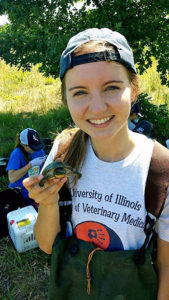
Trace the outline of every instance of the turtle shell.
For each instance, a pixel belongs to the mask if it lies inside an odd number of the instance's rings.
[[[58,172],[60,168],[61,169],[61,173],[63,174],[63,170],[65,169],[65,173],[66,173],[66,169],[70,170],[71,172],[72,168],[70,165],[69,165],[65,163],[57,161],[55,161],[46,166],[42,173],[43,176],[50,175],[50,176],[54,176],[57,169],[58,169]]]

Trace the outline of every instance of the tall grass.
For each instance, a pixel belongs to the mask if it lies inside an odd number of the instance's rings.
[[[14,146],[16,134],[22,130],[28,127],[36,129],[40,134],[41,137],[49,137],[54,139],[56,132],[60,132],[64,128],[69,126],[72,121],[69,113],[67,109],[61,106],[60,87],[60,81],[51,77],[46,78],[43,74],[38,71],[38,66],[33,66],[30,72],[26,71],[25,72],[21,69],[19,70],[15,67],[11,67],[1,60],[0,61],[0,138],[1,142],[0,147],[0,157],[8,157]]]
[[[55,79],[51,76],[46,78],[43,74],[39,72],[39,65],[33,66],[30,72],[28,71],[18,70],[17,67],[11,67],[2,60],[0,60],[0,111],[5,113],[7,112],[11,112],[15,114],[23,112],[36,112],[44,114],[53,109],[57,109],[61,106],[60,87],[60,79]],[[160,75],[157,70],[158,63],[152,56],[152,66],[145,71],[142,75],[139,75],[140,89],[140,93],[146,93],[152,98],[152,102],[156,105],[167,103],[169,106],[169,89],[166,85],[162,85]],[[169,73],[168,78],[169,80]]]
[[[11,67],[3,62],[5,61],[0,60],[0,103],[1,111],[6,112],[11,111],[16,114],[24,111],[27,112],[32,112],[37,111],[43,113],[51,109],[57,109],[60,105],[60,83],[59,79],[55,79],[51,77],[46,78],[43,74],[38,71],[39,65],[33,66],[30,72],[26,71],[24,72],[22,69],[18,70],[15,66]]]
[[[142,75],[139,75],[140,89],[141,92],[144,93],[148,94],[152,99],[152,103],[156,105],[167,104],[169,108],[169,87],[165,86],[167,85],[162,85],[161,81],[160,74],[157,70],[158,64],[157,59],[156,61],[153,57],[151,58],[152,62],[152,66],[145,71]],[[169,79],[169,72],[168,74],[168,81]]]
[[[0,148],[0,157],[8,157],[14,146],[16,134],[26,128],[34,128],[39,132],[41,137],[46,138],[44,137],[49,137],[53,139],[55,138],[57,132],[59,132],[64,128],[68,127],[71,123],[71,119],[68,111],[65,107],[61,107],[57,109],[53,109],[49,110],[44,114],[38,111],[36,112],[21,112],[16,114],[11,111],[4,112],[0,112],[0,137],[1,141]]]

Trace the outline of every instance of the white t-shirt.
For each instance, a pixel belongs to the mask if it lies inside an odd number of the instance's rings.
[[[137,249],[143,244],[145,237],[144,230],[145,220],[147,213],[145,207],[144,193],[154,142],[150,139],[141,134],[133,133],[136,145],[131,153],[123,160],[116,162],[106,162],[98,159],[93,150],[89,138],[88,143],[86,157],[84,162],[80,170],[82,176],[78,181],[75,187],[70,185],[72,197],[72,203],[73,207],[72,216],[72,221],[77,238],[91,242],[106,250],[128,250]],[[160,217],[156,225],[156,230],[160,238],[169,242],[169,192],[164,207]],[[58,141],[56,141],[53,146],[45,165],[53,161],[58,149]]]

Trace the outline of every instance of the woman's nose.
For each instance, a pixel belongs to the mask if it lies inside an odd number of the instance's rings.
[[[107,106],[103,98],[99,92],[94,92],[91,96],[90,103],[88,109],[91,112],[96,115],[98,115],[106,111],[107,107]]]

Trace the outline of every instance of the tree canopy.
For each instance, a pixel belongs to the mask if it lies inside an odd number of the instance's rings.
[[[151,57],[153,56],[159,61],[158,69],[161,73],[162,83],[166,83],[167,77],[166,72],[169,68],[168,57],[169,50],[168,41],[168,36],[169,28],[168,24],[169,18],[169,4],[164,0],[83,0],[80,8],[76,8],[75,3],[79,1],[71,0],[4,0],[0,0],[0,14],[7,14],[11,24],[0,27],[0,56],[8,63],[27,69],[33,64],[41,63],[41,70],[47,75],[51,74],[57,77],[58,75],[60,56],[70,37],[78,32],[91,27],[107,27],[123,34],[127,39],[134,52],[135,61],[141,73],[151,65]]]

